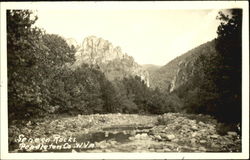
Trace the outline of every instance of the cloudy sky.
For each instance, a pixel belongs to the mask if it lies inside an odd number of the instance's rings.
[[[213,39],[216,37],[216,32],[219,22],[216,18],[219,10],[90,10],[54,10],[37,10],[38,20],[36,25],[45,29],[49,33],[58,34],[66,38],[75,38],[80,44],[86,36],[94,35],[110,41],[115,46],[120,46],[123,52],[134,57],[135,61],[141,64],[149,64],[164,65],[176,57],[197,46]]]

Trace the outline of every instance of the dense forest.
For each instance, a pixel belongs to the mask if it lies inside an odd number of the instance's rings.
[[[71,67],[75,60],[76,47],[68,45],[63,37],[53,34],[48,34],[43,30],[34,26],[38,17],[34,16],[31,10],[7,10],[7,50],[8,72],[8,106],[9,120],[18,119],[27,119],[35,117],[41,117],[53,115],[71,115],[101,113],[127,113],[150,114],[161,114],[169,112],[180,112],[209,114],[216,117],[218,120],[228,122],[241,122],[241,80],[242,36],[242,10],[236,9],[231,11],[231,15],[226,15],[221,12],[217,15],[221,23],[217,31],[218,36],[214,41],[215,43],[216,53],[207,55],[201,54],[194,63],[194,68],[189,80],[172,92],[164,92],[157,88],[149,88],[144,81],[137,76],[131,76],[111,81],[107,79],[98,66],[94,66],[87,64],[83,64],[77,68]]]

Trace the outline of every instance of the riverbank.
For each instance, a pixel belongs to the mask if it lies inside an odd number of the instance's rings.
[[[239,134],[233,130],[229,130],[222,134],[221,133],[219,128],[220,124],[213,117],[204,115],[194,115],[175,113],[168,113],[163,115],[148,115],[126,114],[104,114],[82,115],[71,117],[65,117],[50,119],[29,121],[24,125],[18,125],[12,124],[9,128],[9,134],[10,152],[96,152],[94,153],[103,152],[241,152],[241,139]]]

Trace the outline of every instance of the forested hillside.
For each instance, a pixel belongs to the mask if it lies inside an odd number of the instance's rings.
[[[215,40],[215,51],[213,48],[205,50],[210,50],[212,54],[201,54],[194,63],[194,65],[191,76],[185,81],[173,90],[172,94],[176,94],[183,102],[185,110],[188,112],[209,114],[218,118],[219,120],[229,122],[240,122],[242,113],[241,112],[241,93],[242,71],[242,33],[242,10],[231,10],[231,17],[220,12],[218,18],[222,22],[217,31],[218,36]],[[186,69],[180,71],[177,75],[175,83],[178,82],[178,74],[182,76],[188,68],[187,66]]]
[[[241,59],[242,55],[241,42],[241,32],[242,28],[241,10],[232,10],[232,15],[226,15],[220,12],[217,19],[221,20],[221,25],[219,26],[217,31],[218,37],[215,39],[199,46],[176,58],[161,68],[154,71],[150,76],[151,87],[157,88],[164,93],[168,93],[167,97],[174,96],[172,97],[177,97],[178,101],[181,105],[181,112],[210,114],[222,121],[233,122],[239,122],[241,119],[241,83],[242,79],[241,70]]]
[[[152,83],[151,87],[156,88],[156,87],[160,89],[161,91],[166,92],[170,92],[177,88],[182,84],[188,81],[191,76],[192,76],[194,68],[198,66],[194,66],[194,64],[197,60],[199,56],[203,56],[207,57],[211,55],[216,53],[215,46],[215,40],[212,41],[204,44],[203,44],[177,57],[165,65],[151,72],[150,78],[150,82]]]

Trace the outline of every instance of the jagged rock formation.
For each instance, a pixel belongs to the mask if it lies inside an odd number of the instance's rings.
[[[73,46],[77,49],[79,49],[80,46],[77,41],[73,38],[66,38],[65,40],[70,47]]]
[[[176,89],[180,86],[188,81],[192,75],[194,67],[194,63],[198,57],[198,56],[202,54],[205,55],[213,54],[216,52],[215,47],[215,40],[208,42],[197,47],[187,52],[171,61],[167,64],[164,66],[153,72],[150,76],[151,87],[155,88],[157,87],[162,91],[172,92],[172,91]]]
[[[103,73],[104,71],[104,73],[109,80],[120,79],[124,77],[130,76],[139,76],[149,86],[149,76],[148,72],[144,70],[141,66],[134,61],[133,57],[130,56],[125,53],[124,54],[119,46],[114,46],[108,41],[101,38],[99,38],[95,36],[90,36],[85,38],[78,50],[75,56],[76,57],[76,61],[74,65],[72,66],[75,67],[79,66],[83,63],[86,63],[91,65],[98,66]]]

